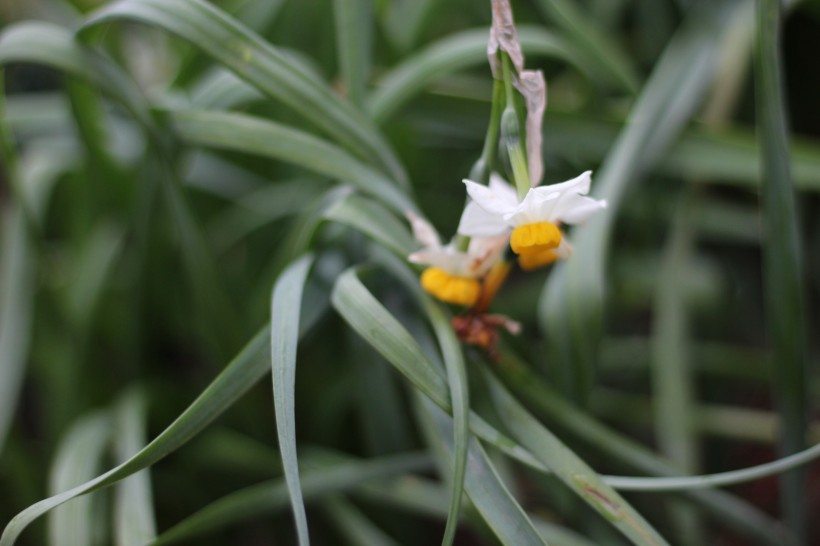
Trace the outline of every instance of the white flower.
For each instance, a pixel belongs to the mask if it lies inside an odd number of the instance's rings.
[[[559,226],[563,223],[570,224],[581,223],[598,211],[606,207],[606,201],[586,197],[591,183],[591,171],[587,171],[576,178],[553,185],[531,188],[520,203],[514,188],[495,175],[487,187],[469,180],[463,180],[472,201],[465,210],[459,226],[459,233],[469,236],[477,235],[486,236],[503,233],[511,229],[510,247],[520,256],[519,263],[526,269],[532,269],[570,255],[571,247],[564,240]]]
[[[424,248],[411,254],[407,259],[414,263],[433,266],[444,270],[454,276],[469,278],[479,278],[487,272],[503,253],[505,242],[505,237],[476,237],[472,238],[466,251],[458,250],[453,243],[443,246],[439,236],[435,229],[429,222],[409,211],[406,215],[410,221],[414,236],[418,242],[422,244]]]
[[[408,258],[410,262],[432,266],[424,271],[421,278],[422,287],[427,291],[443,301],[464,305],[474,305],[481,294],[481,284],[479,279],[484,276],[501,257],[506,246],[506,235],[491,237],[478,237],[472,238],[466,251],[459,250],[453,243],[442,245],[439,235],[429,222],[412,213],[407,213],[415,237],[424,247],[420,250],[411,254]]]
[[[457,232],[473,237],[485,237],[502,234],[507,231],[509,227],[501,211],[507,211],[515,209],[518,204],[518,196],[516,190],[496,173],[492,173],[487,187],[465,179],[469,193],[471,185],[475,185],[478,189],[474,191],[483,196],[483,204],[479,203],[475,197],[466,207],[460,221]]]
[[[459,233],[470,236],[497,234],[505,229],[544,222],[575,224],[583,222],[593,214],[606,207],[606,202],[586,197],[591,184],[591,171],[587,171],[576,178],[556,184],[531,188],[523,200],[519,203],[514,188],[496,175],[492,178],[489,186],[485,186],[466,179],[463,181],[473,202],[468,206],[469,215],[466,210],[459,227]]]

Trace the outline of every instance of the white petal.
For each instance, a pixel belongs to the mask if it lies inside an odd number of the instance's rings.
[[[473,276],[481,276],[491,269],[494,264],[499,261],[507,247],[508,241],[508,237],[505,233],[504,235],[491,237],[478,237],[471,239],[468,251],[468,255],[471,259],[470,266],[470,274]]]
[[[415,239],[425,247],[430,248],[441,248],[440,238],[434,227],[426,220],[412,212],[408,211],[406,216],[410,222],[413,233]]]
[[[440,268],[454,275],[463,275],[464,271],[469,269],[469,265],[470,259],[466,253],[456,251],[449,246],[436,249],[423,250],[413,253],[407,259],[413,263],[428,265]]]
[[[575,194],[587,194],[590,188],[592,171],[587,171],[574,178],[567,181],[546,186],[542,186],[537,189],[552,192],[561,192],[559,193],[571,192]]]
[[[516,204],[510,203],[508,193],[504,191],[498,191],[464,178],[463,181],[471,198],[482,208],[489,213],[502,216],[513,211]]]
[[[563,197],[555,207],[553,213],[559,221],[569,224],[576,224],[584,222],[591,216],[602,209],[606,208],[607,204],[605,200],[596,200],[585,196],[577,195],[570,195]]]
[[[498,196],[498,198],[512,207],[516,207],[519,201],[517,191],[513,186],[496,173],[491,173],[488,187]]]
[[[558,198],[560,194],[553,192],[548,192],[540,191],[547,188],[537,188],[529,190],[523,201],[518,205],[514,211],[504,217],[508,224],[515,227],[527,224],[549,221],[548,212],[552,208],[553,204]]]
[[[486,211],[475,202],[470,202],[466,207],[461,217],[457,231],[458,233],[472,237],[484,237],[501,234],[508,229],[507,223],[503,219],[503,217]]]

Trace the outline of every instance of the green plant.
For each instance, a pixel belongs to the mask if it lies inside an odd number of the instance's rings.
[[[0,463],[2,544],[302,543],[419,544],[433,542],[527,544],[705,544],[736,535],[751,544],[797,544],[811,541],[804,465],[817,456],[818,425],[809,418],[818,379],[810,374],[807,302],[816,301],[819,262],[799,248],[817,243],[817,221],[797,222],[793,197],[815,208],[820,184],[820,142],[805,136],[787,144],[777,34],[782,19],[776,1],[514,2],[519,36],[529,66],[545,71],[550,97],[542,131],[527,123],[526,102],[513,90],[509,51],[502,46],[494,81],[485,56],[492,2],[393,1],[121,0],[103,3],[43,0],[36,21],[9,10],[0,45],[5,84],[2,144],[8,198],[4,199],[0,313]],[[571,231],[573,258],[526,275],[509,265],[490,309],[521,323],[521,335],[502,334],[480,321],[493,342],[465,346],[451,322],[456,311],[425,294],[407,257],[418,250],[405,214],[429,218],[441,233],[455,233],[465,197],[462,177],[486,183],[494,170],[519,183],[521,197],[540,157],[549,183],[594,167],[592,194],[609,208]],[[781,473],[782,512],[752,492],[714,488]],[[771,465],[738,458],[752,442],[765,446]],[[757,107],[758,148],[745,101]],[[745,76],[754,55],[755,97]],[[47,513],[47,527],[22,530]],[[616,489],[653,492],[622,498]],[[771,394],[765,382],[769,366],[776,379]],[[775,442],[773,422],[782,422],[783,438]],[[758,235],[758,209],[767,229]]]

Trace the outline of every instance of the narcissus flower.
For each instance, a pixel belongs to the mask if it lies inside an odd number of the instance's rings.
[[[466,251],[459,250],[453,243],[442,245],[439,235],[429,222],[412,213],[408,213],[415,238],[425,247],[407,257],[409,261],[430,266],[421,275],[422,288],[440,300],[458,305],[471,306],[478,301],[482,291],[481,279],[502,256],[506,243],[506,236],[482,237],[472,238]]]
[[[459,233],[470,236],[477,235],[488,236],[505,232],[511,229],[510,246],[519,257],[519,263],[525,269],[533,269],[570,255],[571,247],[564,240],[559,226],[563,223],[576,224],[584,221],[596,212],[606,207],[606,202],[586,197],[591,183],[591,170],[575,178],[561,183],[529,189],[523,200],[519,202],[514,188],[496,176],[487,187],[469,180],[463,180],[473,201],[466,209],[459,226]]]

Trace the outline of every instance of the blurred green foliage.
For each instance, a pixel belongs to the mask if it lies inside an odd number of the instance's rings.
[[[313,544],[430,544],[442,540],[446,521],[461,513],[454,544],[657,544],[655,532],[673,544],[810,544],[819,540],[820,474],[816,463],[778,494],[776,476],[724,490],[611,495],[599,473],[662,476],[705,474],[763,463],[819,441],[816,328],[820,280],[820,81],[816,67],[820,2],[787,2],[780,42],[768,4],[742,0],[513,0],[528,67],[545,71],[549,100],[543,128],[546,184],[593,169],[593,195],[610,200],[610,213],[570,232],[577,255],[552,270],[513,274],[491,308],[523,323],[521,336],[503,336],[499,361],[458,345],[447,320],[453,311],[426,298],[404,258],[414,247],[402,213],[416,209],[449,238],[466,199],[461,182],[481,154],[494,88],[485,53],[491,2],[424,0],[113,0],[13,0],[1,3],[0,57],[5,87],[2,111],[3,184],[0,259],[0,519],[5,545],[41,512],[49,515],[22,533],[16,544],[297,544],[290,503],[301,490]],[[782,71],[783,96],[755,88],[754,55]],[[466,457],[465,501],[452,503],[454,461]],[[95,492],[63,504],[40,500],[77,486]],[[771,196],[794,197],[794,208],[771,214]],[[788,267],[783,277],[763,268],[764,256]],[[790,324],[778,339],[771,324],[782,318]],[[775,131],[755,121],[772,114]],[[276,414],[268,372],[273,369]]]

